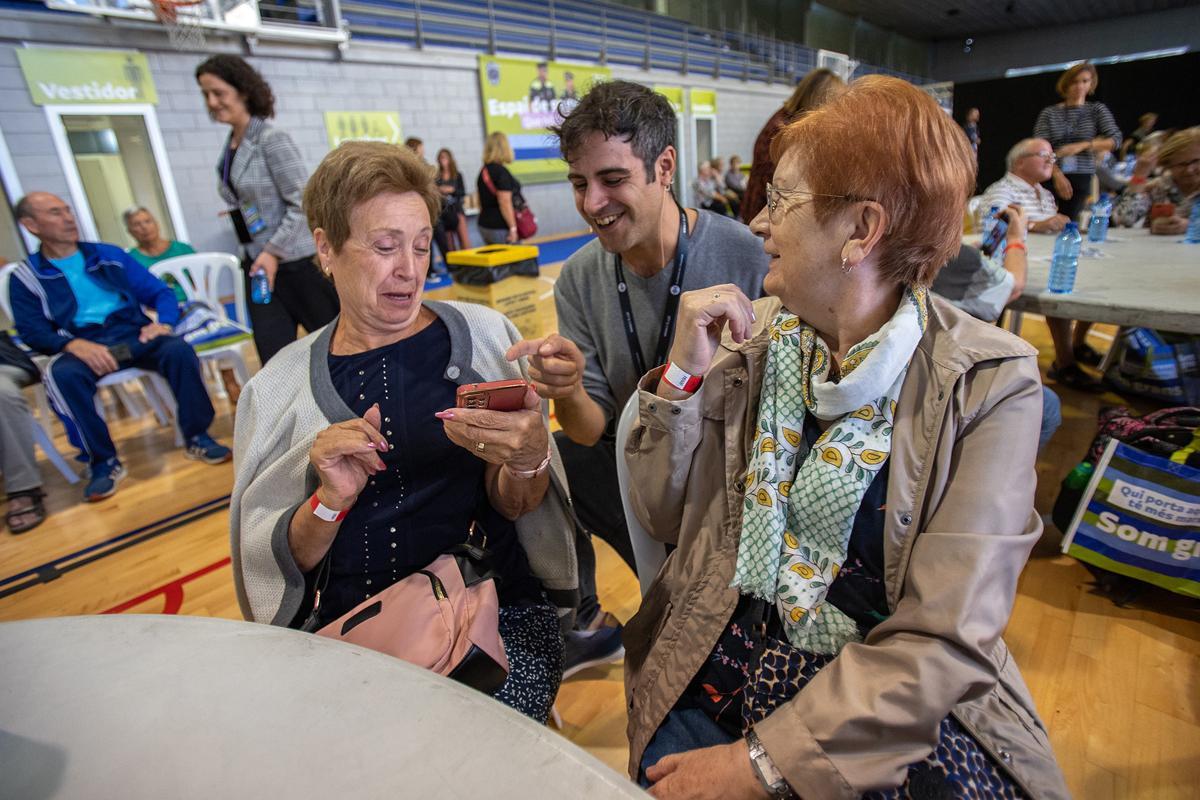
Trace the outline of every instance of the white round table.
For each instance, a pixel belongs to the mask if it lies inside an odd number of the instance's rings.
[[[0,797],[27,798],[344,798],[645,798],[642,790],[572,743],[488,697],[442,677],[378,653],[304,633],[257,624],[196,617],[121,615],[47,619],[0,624]]]
[[[1046,290],[1055,235],[1031,233],[1027,238],[1029,264],[1025,291],[1010,306],[1011,310],[1125,326],[1141,326],[1184,333],[1200,333],[1200,244],[1183,244],[1181,236],[1155,236],[1145,229],[1111,228],[1106,243],[1089,244],[1084,233],[1083,251],[1096,247],[1102,255],[1098,257],[1080,256],[1074,292],[1066,294],[1052,294]]]

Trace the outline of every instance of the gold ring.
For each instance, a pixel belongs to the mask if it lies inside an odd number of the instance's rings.
[[[476,450],[481,453],[485,451],[485,443],[481,442],[476,442]]]

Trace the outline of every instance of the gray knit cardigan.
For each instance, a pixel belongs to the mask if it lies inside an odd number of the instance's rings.
[[[242,613],[247,619],[285,626],[293,623],[304,601],[305,580],[288,547],[288,528],[295,511],[317,488],[317,477],[309,462],[309,451],[318,432],[330,425],[355,418],[334,388],[327,364],[330,344],[336,321],[284,348],[244,386],[237,408],[234,441],[235,484],[230,505],[231,548],[235,586]],[[564,626],[570,626],[579,598],[574,540],[575,524],[562,461],[551,437],[551,485],[541,505],[516,521],[517,534],[532,570],[559,611]],[[526,360],[514,365],[503,357],[508,348],[521,338],[515,326],[501,314],[481,305],[430,301],[423,304],[443,321],[450,332],[451,354],[444,377],[459,384],[527,377]]]

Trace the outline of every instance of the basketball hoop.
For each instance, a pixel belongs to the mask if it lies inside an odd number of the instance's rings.
[[[202,17],[194,7],[205,5],[206,0],[151,0],[151,9],[155,17],[167,30],[170,41],[174,48],[181,51],[192,50],[204,50],[206,42],[202,22]]]

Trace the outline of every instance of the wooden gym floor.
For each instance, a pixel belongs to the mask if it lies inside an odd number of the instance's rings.
[[[1057,552],[1057,531],[1048,531],[1024,571],[1007,638],[1035,698],[1074,794],[1081,798],[1194,798],[1200,785],[1200,605],[1152,588],[1126,609],[1095,593],[1086,569]],[[101,613],[169,613],[240,618],[232,586],[228,540],[228,501],[233,475],[231,464],[214,467],[184,459],[168,429],[158,427],[151,416],[130,419],[110,406],[113,434],[130,474],[115,497],[95,505],[81,502],[82,484],[70,487],[44,458],[41,463],[51,516],[39,529],[20,536],[0,532],[0,620]],[[563,685],[557,704],[564,720],[563,734],[622,773],[626,762],[625,717],[620,664],[581,672]],[[1039,461],[1038,510],[1049,512],[1061,479],[1082,456],[1093,434],[1098,406],[1122,402],[1116,395],[1089,396],[1057,388],[1063,400],[1063,426]],[[604,607],[626,621],[640,602],[637,580],[608,546],[598,541],[599,589]],[[1053,353],[1043,321],[1027,316],[1024,336],[1041,349],[1043,370]],[[221,397],[213,434],[231,444],[233,408]],[[546,269],[547,291],[541,302],[543,325],[552,330],[551,284],[558,270]],[[1106,346],[1113,330],[1098,325],[1096,346]],[[61,451],[70,452],[62,436],[57,437]]]

